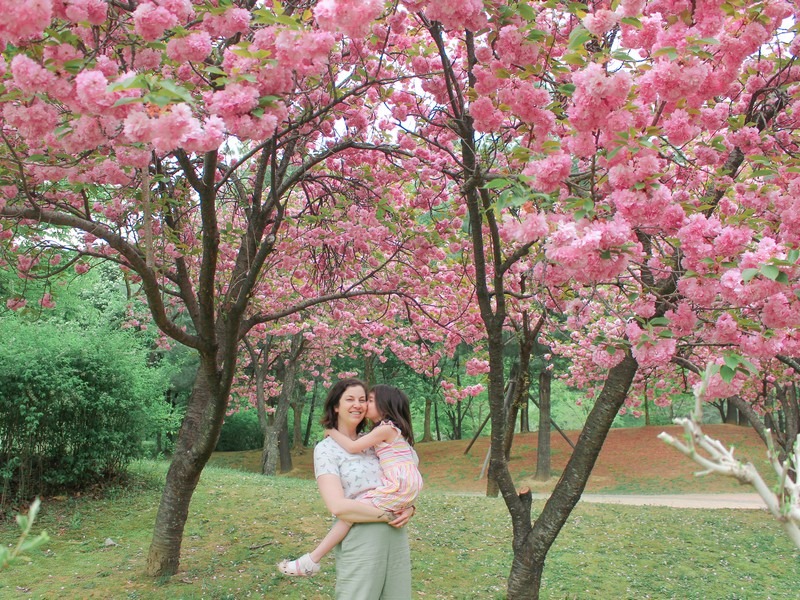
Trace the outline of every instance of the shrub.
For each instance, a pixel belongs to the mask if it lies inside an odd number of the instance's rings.
[[[224,422],[215,451],[241,451],[261,449],[263,445],[263,434],[258,421],[257,411],[253,409],[242,409],[228,416]]]
[[[147,368],[145,351],[127,333],[101,330],[82,330],[67,324],[45,323],[24,323],[12,317],[0,321],[0,436],[0,479],[3,485],[0,507],[14,500],[87,486],[101,479],[119,474],[131,459],[141,453],[141,437],[153,427],[152,420],[157,413],[164,394],[156,371]]]

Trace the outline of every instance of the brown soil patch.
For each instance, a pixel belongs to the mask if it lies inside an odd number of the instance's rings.
[[[751,492],[750,488],[741,485],[731,478],[718,475],[694,476],[701,467],[656,437],[663,430],[680,439],[683,434],[682,428],[675,426],[648,426],[644,427],[611,429],[587,485],[586,493],[653,494]],[[423,443],[416,446],[427,491],[484,492],[486,488],[486,477],[480,478],[490,441],[482,436],[465,455],[469,440]],[[510,464],[512,474],[518,487],[528,486],[535,492],[551,491],[571,455],[571,448],[557,432],[552,432],[551,477],[547,482],[535,482],[537,451],[537,433],[516,434]],[[765,478],[769,475],[764,445],[752,429],[733,425],[705,425],[704,430],[706,434],[736,449],[735,455],[741,462],[754,462]],[[313,479],[312,452],[307,448],[304,453],[294,456],[294,468],[289,476]],[[565,432],[573,442],[577,441],[580,431]]]

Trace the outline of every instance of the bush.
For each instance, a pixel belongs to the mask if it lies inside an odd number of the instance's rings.
[[[141,437],[153,429],[153,416],[162,413],[163,391],[157,372],[146,367],[146,353],[131,336],[121,332],[98,330],[82,330],[66,324],[42,323],[24,323],[12,317],[0,321],[0,402],[0,478],[3,486],[0,507],[19,499],[84,487],[102,479],[119,474],[131,460],[141,454]]]
[[[227,417],[223,425],[215,451],[241,451],[261,449],[263,445],[263,433],[259,425],[257,411],[253,409],[244,409],[236,412]]]

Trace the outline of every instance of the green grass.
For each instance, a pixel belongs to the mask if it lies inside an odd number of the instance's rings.
[[[280,477],[272,478],[226,469],[207,467],[197,489],[184,536],[180,574],[157,582],[142,574],[167,463],[140,462],[134,465],[131,485],[108,489],[102,498],[46,499],[34,532],[45,528],[53,539],[33,555],[31,566],[18,565],[0,574],[0,598],[204,599],[273,598],[325,599],[333,596],[334,572],[332,558],[325,561],[321,575],[310,579],[289,579],[276,574],[274,563],[308,550],[326,531],[330,523],[313,481]],[[549,554],[542,587],[542,599],[762,599],[797,598],[799,552],[765,511],[695,510],[611,505],[579,504]],[[444,599],[503,598],[511,560],[509,518],[502,500],[427,491],[418,502],[418,514],[409,527],[412,550],[415,597]],[[0,542],[8,544],[16,538],[14,523],[0,524]],[[543,503],[535,502],[534,517]],[[118,545],[104,545],[108,537]]]

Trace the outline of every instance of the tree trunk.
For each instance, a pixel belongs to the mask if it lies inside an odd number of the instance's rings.
[[[201,363],[178,437],[171,464],[168,471],[157,514],[152,541],[149,549],[146,566],[147,574],[155,577],[170,576],[176,573],[179,566],[182,538],[191,499],[203,469],[216,445],[221,429],[229,394],[220,390],[219,382],[212,379],[218,375],[212,359],[207,359]],[[207,370],[213,373],[209,377]]]
[[[291,406],[293,413],[293,433],[290,441],[293,448],[297,453],[301,452],[304,446],[303,442],[302,427],[302,415],[304,404],[304,395],[296,394],[295,401]]]
[[[307,418],[305,436],[304,434],[303,445],[306,447],[308,447],[310,443],[310,439],[311,429],[313,421],[313,417],[315,408],[317,391],[318,385],[318,380],[315,379],[314,386],[309,409],[309,413]]]
[[[294,395],[297,382],[298,358],[302,350],[303,339],[299,334],[292,337],[292,345],[290,353],[282,370],[283,383],[273,418],[273,422],[266,428],[262,453],[262,474],[267,475],[273,475],[277,473],[279,461],[282,467],[287,465],[287,458],[282,456],[282,445],[288,456],[289,471],[291,467],[291,457],[289,452],[288,435],[288,412],[291,399]],[[281,444],[281,436],[285,436],[285,442]]]
[[[548,481],[551,475],[551,383],[552,377],[551,372],[546,369],[542,369],[539,374],[539,418],[537,440],[537,464],[535,476],[535,480],[540,481]]]
[[[635,360],[628,352],[624,360],[609,371],[603,388],[589,416],[563,473],[535,523],[531,527],[530,518],[531,497],[529,490],[517,495],[513,489],[503,489],[503,495],[512,518],[514,557],[508,582],[508,600],[538,600],[542,574],[547,553],[581,496],[604,442],[616,416],[624,401],[638,367]],[[505,484],[511,483],[509,478],[502,478]]]
[[[724,423],[729,424],[738,424],[739,420],[739,412],[736,406],[728,400],[726,400],[727,410]]]
[[[427,395],[425,402],[423,435],[419,442],[429,442],[433,441],[431,426],[431,417],[433,405],[432,395]]]
[[[519,429],[520,433],[526,433],[530,432],[529,413],[529,404],[527,401],[522,407],[520,413],[520,422]]]
[[[290,443],[288,423],[288,419],[284,421],[279,434],[278,443],[280,470],[281,473],[285,473],[291,471],[293,467]]]

